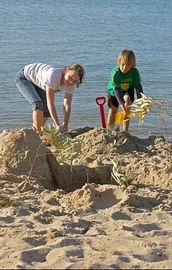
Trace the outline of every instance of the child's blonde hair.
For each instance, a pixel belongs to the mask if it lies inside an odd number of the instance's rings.
[[[133,51],[128,49],[125,49],[121,51],[118,56],[117,61],[118,65],[120,65],[122,61],[122,60],[128,64],[132,67],[135,67],[136,65],[136,59],[135,55]]]

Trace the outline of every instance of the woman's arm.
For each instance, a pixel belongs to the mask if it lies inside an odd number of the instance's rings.
[[[66,131],[68,130],[68,126],[71,113],[72,95],[73,96],[72,94],[65,94],[64,98],[63,109],[64,119],[63,128],[64,130],[62,131]]]
[[[57,114],[54,102],[55,98],[55,93],[53,89],[48,86],[47,85],[46,90],[47,106],[50,113],[50,115],[52,119],[52,120],[54,123],[57,130],[61,129],[60,128],[60,124]]]

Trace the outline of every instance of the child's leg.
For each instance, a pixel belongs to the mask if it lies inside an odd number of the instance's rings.
[[[131,107],[127,107],[131,105],[131,99],[129,94],[125,94],[124,96],[125,104],[127,115],[129,114],[131,109],[129,108]],[[130,121],[129,117],[128,119],[124,120],[123,125],[123,129],[124,131],[128,131],[130,122]]]
[[[115,118],[117,110],[117,108],[112,105],[111,106],[109,109],[107,120],[107,128],[112,129],[115,127]]]
[[[112,129],[115,127],[115,121],[116,113],[118,110],[118,105],[119,105],[117,100],[115,96],[108,96],[108,102],[109,110],[107,120],[107,128]]]

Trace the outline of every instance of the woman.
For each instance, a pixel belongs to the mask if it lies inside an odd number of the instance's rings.
[[[53,65],[46,64],[42,63],[33,63],[25,66],[18,74],[16,78],[16,85],[19,90],[25,98],[32,106],[33,111],[32,116],[33,122],[33,126],[38,132],[42,128],[46,121],[49,116],[52,120],[57,131],[63,132],[68,131],[69,119],[70,119],[72,98],[75,86],[78,87],[83,82],[84,72],[83,67],[79,64],[74,64],[66,67],[58,68]],[[64,121],[62,125],[60,122],[56,110],[54,102],[55,100],[55,92],[64,90],[64,98],[63,109]]]

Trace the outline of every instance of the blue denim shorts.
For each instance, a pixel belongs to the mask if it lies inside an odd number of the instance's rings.
[[[44,117],[50,117],[50,114],[47,106],[46,91],[40,88],[30,81],[26,79],[26,78],[24,75],[24,69],[23,69],[21,70],[20,70],[16,77],[15,81],[18,89],[24,97],[32,106],[32,110],[42,110],[44,114]]]

